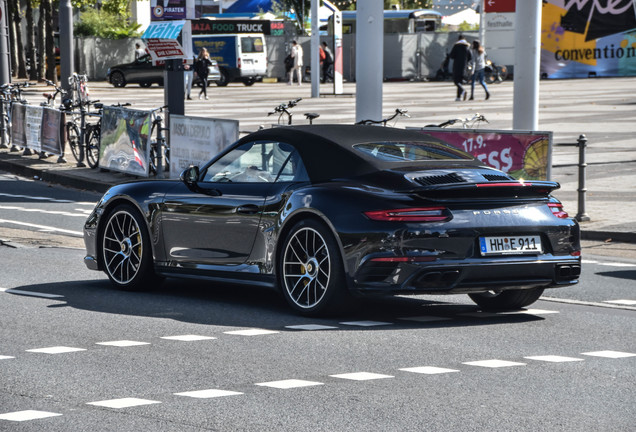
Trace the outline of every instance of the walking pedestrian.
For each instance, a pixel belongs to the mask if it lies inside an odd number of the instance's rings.
[[[187,64],[189,63],[184,64],[184,84],[186,99],[191,100],[191,90],[193,82],[194,76],[194,67],[193,69],[195,59],[193,58],[192,64]]]
[[[290,74],[288,85],[291,85],[293,82],[293,78],[294,74],[296,74],[299,87],[302,83],[302,77],[303,55],[303,50],[301,46],[300,46],[295,39],[292,43],[291,55],[293,60],[293,65]]]
[[[457,96],[455,100],[456,101],[466,100],[467,92],[463,89],[462,83],[464,75],[464,71],[467,63],[470,58],[469,45],[462,34],[460,34],[450,53],[449,57],[453,60],[453,79],[454,83],[457,88]]]
[[[322,50],[324,51],[325,57],[322,66],[322,82],[328,82],[328,80],[333,80],[333,76],[332,69],[334,63],[334,59],[333,54],[326,42],[322,42]]]
[[[134,56],[135,54],[135,60],[136,60],[145,55],[146,53],[144,49],[142,49],[140,43],[136,43],[135,46],[135,51]]]
[[[201,99],[203,95],[205,99],[208,100],[207,90],[208,82],[208,75],[209,71],[208,69],[212,64],[207,50],[204,46],[200,51],[196,60],[194,64],[194,71],[197,75],[201,81],[202,85],[201,90],[199,94],[199,99]]]
[[[474,100],[474,95],[475,81],[478,80],[486,93],[485,99],[487,100],[491,97],[485,82],[485,72],[486,60],[485,62],[486,53],[483,47],[478,40],[472,42],[471,53],[471,61],[473,73],[471,84],[471,91],[470,100]]]

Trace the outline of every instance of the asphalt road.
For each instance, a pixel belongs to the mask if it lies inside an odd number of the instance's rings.
[[[576,287],[548,290],[539,302],[518,313],[490,314],[480,312],[466,296],[421,296],[364,302],[359,309],[345,316],[327,319],[305,319],[292,313],[278,294],[250,287],[215,286],[189,281],[171,280],[149,292],[125,293],[112,288],[104,274],[85,269],[81,241],[73,232],[81,231],[83,216],[98,196],[1,175],[0,220],[17,220],[40,227],[0,222],[0,239],[13,238],[0,246],[2,317],[0,321],[0,430],[55,431],[82,430],[129,431],[268,430],[295,431],[547,430],[632,431],[636,414],[636,341],[634,281],[636,277],[636,259],[585,254],[581,283]]]

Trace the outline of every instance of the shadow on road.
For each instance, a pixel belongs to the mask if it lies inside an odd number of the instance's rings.
[[[108,280],[91,280],[25,285],[13,289],[23,291],[64,296],[52,299],[59,302],[47,306],[53,308],[71,307],[77,309],[109,314],[162,318],[197,324],[242,327],[254,327],[280,330],[288,325],[311,324],[335,325],[339,322],[360,320],[388,322],[394,326],[355,327],[354,330],[375,330],[382,329],[458,327],[509,324],[543,320],[540,316],[524,313],[491,314],[482,312],[466,297],[466,304],[446,302],[444,296],[390,297],[359,300],[354,308],[346,315],[323,318],[308,318],[297,315],[287,305],[281,295],[271,290],[246,286],[223,285],[218,287],[206,282],[172,279],[167,279],[161,286],[151,291],[139,292],[127,292],[114,289]],[[453,296],[455,301],[465,296]]]

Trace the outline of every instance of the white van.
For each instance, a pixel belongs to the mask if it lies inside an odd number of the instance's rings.
[[[192,35],[194,53],[198,53],[203,46],[207,49],[211,58],[217,61],[221,76],[215,83],[220,86],[226,86],[229,82],[238,81],[250,86],[267,74],[267,55],[265,37],[263,33],[247,33],[243,34],[230,34]]]

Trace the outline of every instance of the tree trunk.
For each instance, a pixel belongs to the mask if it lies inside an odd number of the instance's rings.
[[[36,58],[35,45],[34,23],[33,14],[33,9],[31,0],[26,0],[26,13],[25,17],[27,25],[27,43],[26,45],[28,58],[28,62],[30,67],[29,72],[29,79],[34,81],[38,79]]]
[[[12,15],[13,19],[13,24],[15,28],[15,44],[17,59],[16,67],[17,71],[17,77],[23,79],[27,78],[26,63],[24,54],[24,50],[21,25],[21,17],[20,4],[19,0],[16,0],[13,5],[14,7]]]
[[[38,80],[44,80],[46,77],[46,66],[45,62],[46,58],[45,51],[46,42],[45,19],[45,1],[40,1],[39,10],[39,16],[37,28],[38,29],[37,36],[37,54],[38,76]]]
[[[47,68],[46,73],[46,78],[57,84],[56,57],[54,41],[52,19],[52,0],[42,0],[45,4],[45,13],[46,31],[45,29],[46,38],[45,47]]]

